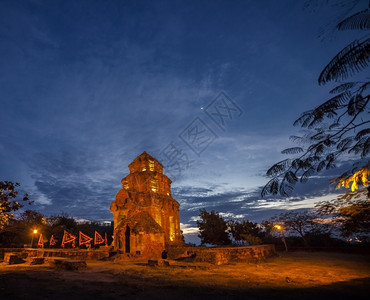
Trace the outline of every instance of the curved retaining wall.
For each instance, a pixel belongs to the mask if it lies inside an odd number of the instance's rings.
[[[32,257],[62,257],[74,259],[89,260],[97,260],[109,257],[109,249],[88,250],[76,249],[77,250],[71,249],[42,249],[20,248],[4,248],[0,250],[0,259],[4,259],[4,254],[9,252],[14,253],[23,258]]]
[[[232,262],[257,262],[276,255],[275,246],[271,244],[266,245],[233,247],[201,247],[173,246],[168,248],[168,258],[194,262],[206,262],[218,265],[225,264]],[[89,260],[97,260],[110,257],[109,249],[88,250],[60,249],[50,249],[10,248],[4,249],[0,249],[0,260],[4,258],[4,253],[16,253],[20,258],[41,257],[63,257],[72,259]]]
[[[268,244],[266,245],[249,246],[233,247],[172,247],[168,249],[168,259],[190,260],[196,262],[206,262],[219,265],[222,264],[226,264],[230,262],[257,262],[265,259],[271,257],[276,256],[276,252],[274,244]]]

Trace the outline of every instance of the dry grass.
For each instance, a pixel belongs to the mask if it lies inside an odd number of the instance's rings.
[[[332,253],[297,253],[282,253],[277,257],[262,263],[241,263],[219,266],[205,264],[181,263],[171,262],[170,267],[149,267],[143,262],[115,262],[89,261],[87,270],[77,272],[65,271],[56,271],[48,266],[12,265],[0,264],[0,294],[2,299],[87,299],[100,297],[104,299],[142,299],[146,298],[155,299],[297,299],[367,299],[369,294],[370,278],[370,265],[369,256]]]

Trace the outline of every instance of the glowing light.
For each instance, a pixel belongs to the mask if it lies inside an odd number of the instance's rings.
[[[340,188],[342,186],[346,187],[344,188],[349,188],[350,183],[352,182],[351,189],[352,192],[358,189],[358,184],[362,185],[366,187],[370,184],[369,183],[368,177],[370,177],[370,170],[368,166],[367,165],[363,167],[358,171],[353,174],[353,175],[346,178],[340,178],[336,188]],[[336,179],[335,179],[331,182],[335,182]]]
[[[146,168],[143,168],[142,171],[146,171]]]
[[[278,230],[281,230],[282,229],[281,225],[276,224],[276,225],[273,226]]]
[[[153,160],[149,160],[149,167],[150,171],[154,171],[154,161]]]
[[[31,249],[33,245],[33,243],[34,235],[37,234],[38,230],[37,229],[33,229],[32,231],[33,235],[32,233],[31,244]]]
[[[170,241],[174,241],[175,239],[175,228],[174,217],[172,216],[169,217],[170,229]]]
[[[151,189],[153,192],[157,192],[158,188],[158,181],[156,180],[151,180]]]

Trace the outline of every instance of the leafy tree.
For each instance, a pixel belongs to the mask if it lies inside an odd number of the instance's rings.
[[[45,217],[41,213],[34,211],[30,210],[26,210],[17,218],[11,220],[6,228],[1,232],[0,237],[0,242],[3,246],[12,247],[23,247],[24,244],[29,244],[33,233],[33,229],[37,229],[39,233],[33,237],[36,238],[42,233],[45,237],[47,233],[48,225]]]
[[[12,247],[18,248],[23,246],[23,244],[27,243],[22,235],[23,229],[20,224],[18,220],[14,219],[10,219],[6,227],[1,231],[0,232],[0,247],[9,248],[14,248]],[[28,240],[29,244],[30,240]]]
[[[68,214],[62,213],[62,214],[54,216],[52,216],[47,219],[50,226],[55,227],[59,227],[63,230],[76,230],[77,228],[77,223],[75,219],[71,217],[68,216]]]
[[[248,242],[250,245],[254,245],[261,244],[263,235],[264,235],[260,226],[256,223],[251,222],[247,220],[243,220],[242,222],[231,220],[227,222],[227,224],[230,232],[232,236],[237,242],[244,241]]]
[[[306,129],[305,133],[300,136],[292,136],[291,140],[298,146],[283,150],[282,154],[297,155],[292,158],[285,159],[275,164],[267,171],[266,175],[271,178],[262,190],[261,195],[277,194],[288,196],[293,189],[296,182],[306,182],[310,176],[323,170],[333,168],[339,157],[345,154],[353,155],[359,160],[366,158],[370,152],[369,105],[369,95],[370,81],[356,81],[342,82],[346,79],[366,69],[370,61],[370,38],[366,35],[363,37],[355,40],[339,52],[322,71],[318,80],[320,85],[335,81],[340,83],[330,91],[331,97],[322,104],[315,108],[305,112],[294,122],[294,126],[299,126]],[[370,25],[369,7],[341,21],[337,26],[337,30],[368,30]],[[342,182],[364,167],[360,165],[341,176]],[[356,177],[356,185],[367,186],[363,177]]]
[[[343,195],[339,195],[336,200],[318,202],[315,207],[317,213],[323,215],[328,215],[332,216],[332,219],[335,224],[340,226],[342,236],[347,237],[351,235],[359,235],[361,240],[366,239],[366,235],[370,232],[370,204],[367,190],[364,189],[359,191],[348,191]]]
[[[18,227],[20,230],[19,234],[21,239],[22,239],[23,243],[28,243],[33,231],[33,229],[37,229],[38,232],[35,238],[38,238],[40,234],[43,234],[44,240],[46,239],[46,236],[48,236],[48,232],[49,226],[48,226],[46,217],[42,214],[36,211],[28,210],[27,210],[21,214],[17,221],[18,225]]]
[[[180,230],[181,238],[183,243],[185,243],[185,238],[183,232],[183,230]]]
[[[199,229],[200,234],[199,232],[198,236],[201,240],[201,244],[223,245],[227,245],[232,244],[227,230],[228,229],[226,221],[216,212],[212,211],[209,213],[204,209],[200,209],[200,215],[201,220],[196,222]]]
[[[260,237],[250,234],[241,234],[242,239],[248,243],[250,245],[258,245],[262,244],[262,239]]]
[[[14,218],[14,214],[13,212],[18,210],[23,207],[23,204],[15,200],[19,192],[15,189],[21,185],[19,183],[15,183],[8,181],[0,181],[0,231],[4,230],[5,226],[9,223],[10,220]],[[29,201],[28,194],[25,194],[21,200],[27,202],[30,204],[33,202]]]
[[[62,214],[54,216],[48,217],[47,220],[49,227],[50,235],[53,234],[55,239],[57,243],[61,242],[63,237],[64,231],[65,230],[73,234],[77,235],[78,233],[78,226],[76,221],[74,218],[70,217],[66,213],[62,213]],[[91,233],[89,231],[89,233],[85,232],[87,234]]]
[[[27,210],[23,212],[18,219],[18,220],[23,222],[29,226],[31,227],[33,226],[44,225],[47,223],[46,219],[44,215],[36,211],[31,210]]]
[[[260,227],[263,234],[262,238],[262,242],[270,244],[271,243],[275,243],[276,239],[276,237],[274,237],[272,233],[274,230],[274,224],[270,221],[272,220],[265,220],[260,223]]]
[[[301,237],[303,242],[304,246],[309,246],[309,235],[315,233],[327,233],[326,226],[315,222],[316,216],[308,212],[304,212],[300,213],[300,212],[291,211],[291,212],[280,214],[279,216],[271,218],[271,222],[276,224],[280,224],[283,226],[283,230],[288,233],[297,234]]]
[[[271,234],[274,230],[274,223],[272,223],[272,222],[268,220],[265,220],[261,222],[261,228],[263,229],[265,236],[271,236]]]
[[[104,226],[97,222],[88,222],[80,224],[77,224],[76,220],[64,213],[55,216],[47,217],[38,212],[30,210],[26,210],[17,218],[12,219],[4,230],[0,232],[0,247],[23,247],[24,244],[29,244],[32,236],[33,229],[37,229],[38,231],[37,235],[35,235],[33,240],[35,245],[40,234],[43,234],[45,245],[47,248],[47,239],[53,235],[57,243],[57,247],[59,247],[65,230],[75,235],[78,235],[79,230],[93,238],[95,230],[102,234],[107,232],[108,243],[112,242],[113,226]]]

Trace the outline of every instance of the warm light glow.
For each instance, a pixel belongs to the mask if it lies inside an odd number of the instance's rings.
[[[37,232],[37,229],[34,229],[33,232],[35,234],[37,234],[38,230]]]
[[[142,171],[146,171],[146,168],[143,168]]]
[[[175,239],[175,228],[174,217],[172,216],[169,217],[170,231],[170,241],[174,241]]]
[[[160,212],[159,212],[155,214],[155,220],[161,227],[162,223],[161,216]]]
[[[151,183],[151,189],[153,192],[157,192],[158,188],[158,184],[157,180],[152,180]]]
[[[154,161],[153,160],[149,160],[149,167],[150,171],[154,171]]]
[[[340,188],[342,186],[346,187],[344,188],[349,188],[350,183],[352,182],[351,189],[352,193],[353,192],[358,189],[359,189],[358,184],[362,184],[365,188],[366,187],[370,184],[369,183],[368,177],[370,177],[370,170],[368,166],[366,165],[358,171],[353,174],[353,175],[346,178],[340,178],[336,188]],[[332,180],[334,182],[338,179],[336,178]]]
[[[278,230],[281,230],[282,229],[281,225],[276,224],[276,225],[273,226]]]

